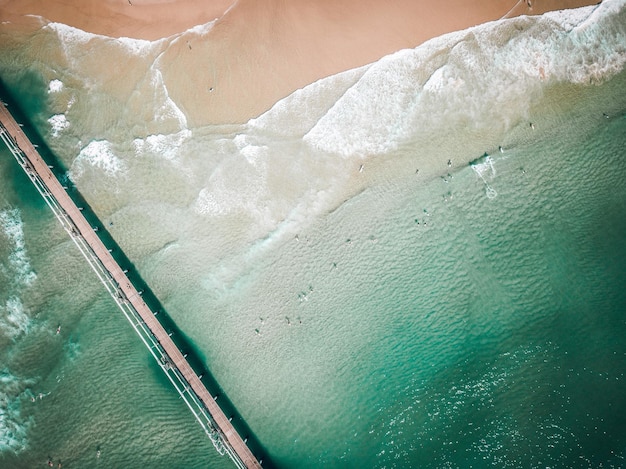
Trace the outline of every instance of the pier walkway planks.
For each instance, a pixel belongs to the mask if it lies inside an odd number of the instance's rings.
[[[210,416],[211,423],[222,445],[236,465],[245,468],[261,468],[261,465],[189,364],[137,290],[88,222],[80,210],[72,200],[8,110],[4,102],[0,101],[0,130],[3,139],[43,196],[51,198],[54,205],[62,210],[64,217],[60,219],[65,228],[75,240],[79,238],[88,246],[91,256],[96,258],[104,269],[110,283],[116,286],[116,301],[124,311],[124,306],[131,308],[141,322],[140,328],[145,326],[160,349],[161,357],[160,364],[165,371],[173,370],[177,378],[183,385],[183,390],[177,389],[181,395],[192,390],[195,395],[194,402],[200,401]],[[208,434],[208,431],[188,401],[187,403]],[[83,252],[94,269],[98,272],[85,253]],[[21,156],[15,153],[21,150]],[[151,346],[142,337],[147,346]],[[100,274],[101,281],[105,282]],[[133,324],[136,330],[138,325]],[[50,206],[51,201],[46,200]]]

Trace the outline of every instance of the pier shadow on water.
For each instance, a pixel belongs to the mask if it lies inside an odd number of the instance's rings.
[[[127,276],[152,311],[157,313],[156,317],[180,351],[185,355],[187,361],[228,418],[241,437],[247,441],[247,445],[258,460],[262,460],[265,468],[275,467],[268,458],[266,450],[237,411],[236,407],[227,397],[207,367],[206,357],[194,344],[167,313],[164,307],[145,281],[134,264],[126,255],[80,193],[67,176],[68,170],[49,148],[35,125],[30,122],[37,122],[37,116],[42,114],[45,108],[45,84],[42,79],[34,74],[28,74],[27,78],[19,85],[20,89],[9,90],[0,76],[0,98],[5,102],[16,121],[22,125],[22,129],[31,142],[36,146],[39,153],[76,205],[82,209],[82,213],[121,268],[126,271]],[[19,186],[32,184],[29,178],[15,163],[11,172],[12,180]],[[150,360],[150,367],[156,379],[165,386],[173,387],[155,360]],[[48,209],[44,200],[34,191],[27,191],[33,194],[33,199],[26,202],[42,210]]]

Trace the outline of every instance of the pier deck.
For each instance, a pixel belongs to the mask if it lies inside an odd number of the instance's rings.
[[[224,449],[238,466],[244,468],[261,468],[261,465],[187,361],[128,277],[99,237],[94,229],[71,198],[8,110],[6,104],[0,100],[0,135],[34,184],[77,245],[151,352],[219,450]]]

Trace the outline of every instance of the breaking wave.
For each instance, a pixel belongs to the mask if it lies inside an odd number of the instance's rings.
[[[22,218],[19,209],[0,210],[0,246],[6,249],[0,260],[0,271],[8,281],[0,290],[0,343],[10,345],[6,350],[0,350],[4,360],[7,356],[6,351],[10,354],[14,352],[13,345],[21,340],[30,331],[33,321],[27,308],[23,303],[20,295],[23,290],[32,285],[37,277],[31,266],[26,249]],[[25,418],[21,412],[21,402],[26,396],[30,381],[14,375],[8,368],[5,361],[4,369],[0,370],[0,453],[7,451],[14,452],[22,451],[27,446],[27,435],[31,422],[29,418]]]
[[[412,50],[402,50],[366,67],[362,76],[320,118],[303,139],[318,150],[346,156],[357,154],[367,155],[387,153],[407,143],[427,136],[436,128],[468,127],[480,131],[494,125],[505,131],[525,117],[533,103],[546,87],[562,82],[581,84],[601,82],[622,70],[626,61],[626,15],[623,1],[607,1],[597,6],[557,12],[537,17],[522,17],[490,23],[436,38]],[[322,85],[318,84],[308,92],[314,94]],[[280,103],[275,110],[286,107],[287,103]],[[295,96],[286,99],[302,99]]]
[[[6,238],[12,250],[8,258],[8,263],[11,270],[11,276],[19,286],[30,286],[35,280],[37,276],[32,269],[26,250],[24,238],[23,225],[19,209],[0,210],[0,229]]]
[[[27,434],[31,423],[29,419],[24,419],[21,414],[21,402],[25,395],[27,387],[29,383],[18,378],[5,369],[0,372],[0,453],[7,451],[16,452],[24,450],[27,444]]]

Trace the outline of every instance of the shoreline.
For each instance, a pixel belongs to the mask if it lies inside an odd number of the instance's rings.
[[[31,30],[41,27],[34,15],[99,35],[149,40],[168,38],[168,70],[163,73],[172,98],[185,114],[190,126],[242,123],[263,113],[284,97],[322,78],[372,63],[387,55],[402,49],[414,48],[432,38],[488,22],[527,14],[538,15],[550,10],[571,8],[600,3],[587,0],[490,0],[476,4],[461,0],[448,0],[445,4],[425,1],[399,0],[389,4],[375,0],[292,0],[288,2],[277,0],[214,0],[208,3],[201,0],[39,0],[0,0],[0,21]],[[206,32],[188,31],[192,27],[215,21]],[[173,40],[183,35],[184,41]]]

